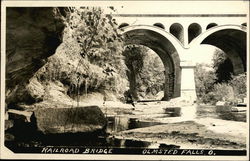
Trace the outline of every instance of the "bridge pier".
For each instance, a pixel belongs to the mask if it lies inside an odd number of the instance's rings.
[[[185,101],[190,103],[194,103],[196,101],[197,97],[195,87],[194,72],[195,66],[192,62],[188,61],[185,61],[180,63],[181,69],[181,99]]]

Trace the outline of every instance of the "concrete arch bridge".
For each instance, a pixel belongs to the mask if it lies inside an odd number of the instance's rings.
[[[246,72],[247,65],[246,60],[246,53],[247,29],[246,24],[242,22],[238,22],[238,24],[223,24],[219,25],[215,22],[206,24],[192,23],[188,25],[179,23],[173,23],[166,28],[166,25],[161,23],[143,24],[131,24],[122,22],[124,23],[120,23],[120,27],[125,37],[125,41],[127,45],[134,44],[147,46],[157,53],[164,65],[165,71],[165,83],[164,96],[163,100],[169,100],[172,98],[180,97],[191,102],[196,100],[194,73],[195,65],[192,60],[192,56],[196,50],[196,48],[203,44],[213,45],[225,52],[232,63],[234,72],[236,74]]]

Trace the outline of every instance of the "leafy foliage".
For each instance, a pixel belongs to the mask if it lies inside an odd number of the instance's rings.
[[[38,79],[42,81],[51,81],[58,80],[62,82],[68,90],[68,95],[75,97],[74,95],[82,95],[88,92],[99,92],[103,90],[107,90],[122,95],[127,86],[126,73],[125,71],[126,67],[122,53],[123,49],[123,40],[122,36],[119,32],[118,27],[115,21],[112,17],[112,15],[105,15],[100,7],[84,7],[76,8],[70,7],[71,12],[67,19],[67,27],[64,31],[63,42],[57,50],[56,54],[49,58],[48,62],[37,74]]]
[[[199,100],[199,102],[203,103],[207,103],[214,104],[219,101],[223,101],[227,102],[231,104],[235,104],[239,101],[243,101],[243,100],[246,96],[247,89],[246,82],[246,73],[240,74],[236,76],[232,75],[231,74],[231,79],[226,82],[219,83],[217,80],[218,79],[214,70],[205,70],[206,65],[202,64],[198,64],[196,67],[195,74],[195,79],[197,96]]]
[[[208,70],[206,65],[204,64],[197,64],[195,70],[195,78],[196,90],[197,96],[200,101],[205,103],[209,102],[211,93],[210,93],[213,89],[213,87],[216,81],[216,75],[214,70]]]
[[[236,76],[233,76],[229,83],[229,85],[233,87],[234,92],[237,99],[241,99],[242,100],[245,96],[246,98],[247,88],[247,81],[246,83],[247,77],[246,79],[247,74],[245,73],[243,73]]]
[[[214,104],[215,103],[218,101],[223,101],[228,102],[232,104],[236,103],[237,101],[235,97],[235,92],[233,88],[233,87],[226,83],[216,83],[214,87],[213,92],[215,96],[214,100],[212,100]]]
[[[108,64],[112,65],[111,57],[115,56],[119,57],[119,53],[123,50],[123,41],[122,36],[117,28],[117,24],[115,20],[111,15],[105,15],[102,9],[98,7],[82,7],[76,10],[71,16],[74,21],[69,22],[74,29],[75,27],[73,34],[80,46],[82,51],[80,55],[84,58],[89,59],[90,62],[98,65],[103,66],[109,57]]]
[[[164,90],[165,77],[164,72],[164,66],[161,59],[160,58],[157,54],[152,51],[148,50],[149,51],[145,53],[144,62],[144,66],[139,76],[139,80],[137,84],[138,88],[138,92],[140,96],[140,97],[144,98],[155,99],[156,96],[159,92]]]

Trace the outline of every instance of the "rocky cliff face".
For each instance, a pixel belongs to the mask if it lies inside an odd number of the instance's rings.
[[[6,124],[5,131],[6,131],[5,140],[13,141],[13,138],[24,139],[22,138],[38,137],[36,131],[39,131],[45,134],[82,133],[100,131],[104,130],[106,123],[106,118],[98,106],[86,106],[76,107],[76,102],[73,98],[70,93],[75,90],[74,86],[78,81],[77,76],[87,74],[91,76],[89,82],[93,81],[104,80],[105,78],[101,68],[86,61],[85,63],[79,63],[81,48],[76,40],[69,22],[70,13],[68,8],[7,8],[6,41],[6,112],[5,120]],[[29,134],[26,136],[22,136],[23,131]],[[92,74],[88,69],[93,69]],[[79,68],[78,72],[75,71]]]
[[[46,58],[54,54],[56,49],[61,42],[62,32],[65,26],[65,18],[67,14],[65,8],[52,8],[48,7],[40,8],[29,8],[9,7],[6,11],[6,102],[7,104],[17,97],[13,95],[15,95],[19,92],[21,97],[26,89],[29,80],[39,68],[41,68],[46,62]],[[28,99],[30,97],[24,96]]]

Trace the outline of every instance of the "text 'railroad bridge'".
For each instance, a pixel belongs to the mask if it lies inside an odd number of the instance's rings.
[[[212,45],[220,49],[225,52],[232,63],[234,71],[234,74],[238,74],[246,72],[247,64],[246,52],[247,36],[247,14],[114,14],[113,16],[119,24],[119,27],[125,36],[126,44],[134,44],[147,46],[157,53],[164,65],[165,69],[165,81],[164,100],[168,100],[177,97],[181,97],[186,100],[195,101],[196,97],[194,75],[194,71],[195,65],[193,61],[193,54],[198,52],[203,55],[202,50],[196,50],[203,44]]]

